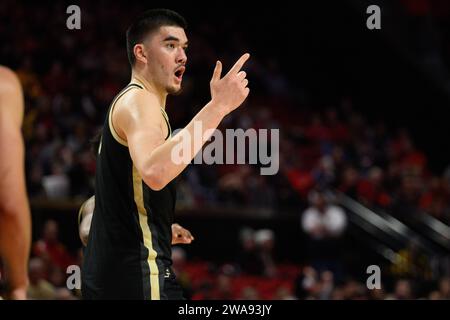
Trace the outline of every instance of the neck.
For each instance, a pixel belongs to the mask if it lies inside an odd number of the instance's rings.
[[[161,108],[165,109],[167,95],[166,91],[162,89],[157,87],[157,85],[153,82],[151,78],[147,77],[146,76],[144,72],[140,72],[136,70],[133,70],[132,73],[131,78],[131,82],[136,83],[137,83],[143,86],[145,90],[156,96],[159,102]]]

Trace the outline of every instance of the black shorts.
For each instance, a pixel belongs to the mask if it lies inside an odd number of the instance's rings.
[[[140,300],[144,299],[142,292],[142,287],[128,286],[130,285],[125,286],[117,285],[102,290],[98,289],[93,289],[82,283],[82,296],[84,300]],[[180,284],[179,284],[173,271],[170,267],[166,267],[166,271],[164,275],[161,279],[163,279],[163,288],[160,293],[160,300],[185,300],[183,294],[183,290]]]
[[[161,299],[168,300],[185,300],[185,298],[183,295],[183,290],[180,284],[179,284],[173,271],[171,268],[167,268],[167,273],[169,276],[165,279],[163,292],[166,296],[165,298],[161,297]]]

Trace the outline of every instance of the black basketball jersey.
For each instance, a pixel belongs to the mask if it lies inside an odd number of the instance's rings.
[[[104,125],[98,151],[96,167],[95,206],[88,242],[84,255],[82,274],[83,291],[89,294],[89,298],[110,299],[165,299],[164,286],[165,274],[172,263],[171,258],[171,226],[175,207],[176,193],[174,180],[159,191],[152,190],[144,182],[132,162],[127,144],[114,130],[112,122],[112,111],[117,101],[130,90],[143,90],[142,86],[132,83],[122,90],[113,101],[108,111]],[[161,109],[169,130],[167,138],[172,134],[166,112]]]

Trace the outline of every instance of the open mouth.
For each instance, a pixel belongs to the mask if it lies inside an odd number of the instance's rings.
[[[175,75],[177,79],[181,81],[183,75],[185,70],[185,67],[184,66],[179,68],[175,71]]]

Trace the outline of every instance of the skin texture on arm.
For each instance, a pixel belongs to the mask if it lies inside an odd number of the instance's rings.
[[[5,266],[6,279],[10,290],[10,299],[25,299],[28,282],[27,268],[31,239],[31,221],[25,183],[24,160],[24,144],[21,132],[21,127],[24,109],[22,90],[18,79],[14,73],[8,69],[0,67],[0,177],[0,256]]]
[[[230,112],[239,107],[249,94],[248,83],[245,72],[240,70],[250,55],[244,54],[227,74],[221,79],[222,64],[218,61],[210,84],[212,100],[193,118],[189,124],[176,135],[166,141],[162,126],[162,117],[158,100],[155,96],[144,90],[138,92],[125,98],[116,108],[112,116],[114,126],[120,135],[127,141],[131,157],[135,166],[145,183],[153,190],[160,190],[181,173],[213,133],[212,129],[216,129],[223,118]],[[190,148],[188,157],[190,161],[177,162],[172,159],[172,151],[180,143],[180,139],[189,139]],[[194,122],[202,123],[202,131],[199,137],[194,136]]]

